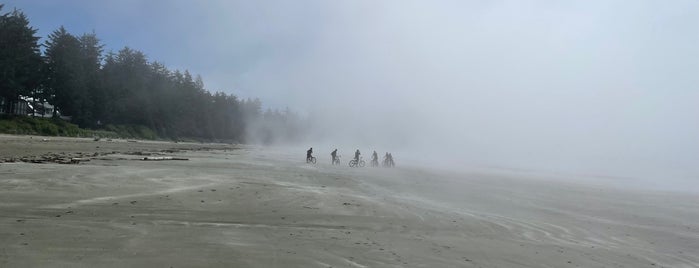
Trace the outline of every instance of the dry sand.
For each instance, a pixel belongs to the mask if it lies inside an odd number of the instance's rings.
[[[284,152],[251,147],[209,144],[179,144],[160,142],[96,141],[81,139],[0,136],[0,157],[35,157],[63,152],[87,156],[99,153],[89,161],[71,165],[51,163],[0,163],[0,267],[699,267],[699,197],[691,192],[672,192],[613,187],[603,185],[492,172],[448,173],[407,168],[383,169],[338,167],[323,163],[308,165]],[[137,161],[144,152],[157,152],[168,156],[189,158],[189,161]]]

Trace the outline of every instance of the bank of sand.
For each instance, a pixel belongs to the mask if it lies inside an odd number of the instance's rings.
[[[87,162],[72,165],[60,164],[0,163],[0,267],[699,267],[699,198],[691,193],[611,188],[598,184],[573,183],[514,174],[505,175],[486,172],[451,174],[406,168],[386,169],[335,167],[327,164],[307,165],[288,155],[268,149],[208,144],[179,144],[160,142],[95,141],[84,139],[55,139],[40,141],[28,137],[0,136],[1,154],[13,156],[33,156],[60,151],[91,153],[107,147],[104,153]],[[190,159],[186,161],[138,161],[134,152],[157,152]]]

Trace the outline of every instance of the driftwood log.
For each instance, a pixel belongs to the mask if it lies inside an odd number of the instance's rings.
[[[143,156],[142,161],[160,161],[175,160],[179,160],[183,161],[190,160],[187,158],[169,157],[165,156],[162,156],[158,157],[144,157]]]

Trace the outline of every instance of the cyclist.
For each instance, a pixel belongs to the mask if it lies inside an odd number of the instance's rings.
[[[307,151],[307,162],[311,161],[313,151],[312,147],[308,150]]]
[[[334,150],[334,152],[333,150],[331,154],[332,158],[332,162],[330,163],[334,164],[336,163],[337,155],[337,149]]]

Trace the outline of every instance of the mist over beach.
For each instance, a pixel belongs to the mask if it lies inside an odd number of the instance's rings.
[[[0,267],[658,267],[699,267],[699,203],[699,104],[699,1],[449,1],[194,1],[182,0],[70,1],[11,0],[0,3],[0,143]]]

